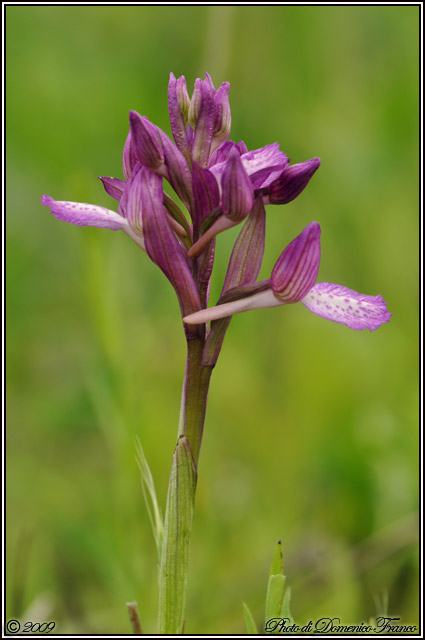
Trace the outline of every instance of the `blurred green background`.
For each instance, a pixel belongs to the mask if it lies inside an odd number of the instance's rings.
[[[313,219],[322,226],[322,258],[319,281],[337,282],[367,294],[382,293],[394,317],[377,332],[355,332],[310,314],[302,305],[243,314],[232,321],[212,380],[199,477],[191,555],[186,633],[244,633],[241,602],[246,600],[261,625],[268,571],[276,541],[282,537],[286,575],[292,588],[292,613],[299,624],[325,616],[339,617],[344,624],[365,622],[383,608],[406,623],[418,624],[418,566],[417,533],[418,473],[418,6],[334,7],[7,6],[6,10],[7,62],[7,616],[56,621],[58,633],[131,633],[124,602],[137,599],[146,632],[157,630],[157,558],[135,459],[135,436],[140,437],[155,480],[160,502],[164,504],[178,421],[185,343],[174,292],[162,274],[124,234],[58,223],[40,203],[41,194],[115,208],[96,176],[122,176],[121,159],[130,109],[138,110],[170,133],[166,98],[169,71],[185,75],[189,86],[207,69],[217,86],[226,79],[231,82],[232,140],[243,139],[251,150],[277,140],[294,163],[319,155],[323,164],[306,191],[287,207],[268,207],[266,252],[260,277],[267,277],[282,248]],[[219,237],[211,300],[217,300],[237,228]]]

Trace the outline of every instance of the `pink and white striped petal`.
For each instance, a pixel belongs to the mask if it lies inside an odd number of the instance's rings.
[[[183,318],[184,322],[188,324],[200,324],[234,315],[238,313],[255,309],[260,309],[279,306],[284,304],[276,298],[271,289],[267,289],[253,295],[233,301],[198,311]]]
[[[301,301],[311,312],[334,322],[344,324],[353,329],[359,330],[368,329],[372,331],[377,329],[384,323],[388,322],[392,314],[387,311],[386,304],[381,295],[373,296],[361,294],[340,285],[328,283],[317,283]]]
[[[89,226],[101,228],[107,228],[112,230],[127,229],[128,223],[122,216],[115,212],[100,206],[83,203],[70,202],[66,201],[56,201],[44,194],[41,199],[42,204],[51,208],[51,212],[56,218],[66,222],[82,226]]]

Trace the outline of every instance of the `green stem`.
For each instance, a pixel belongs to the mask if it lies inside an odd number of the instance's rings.
[[[184,629],[189,551],[197,477],[197,471],[203,431],[209,385],[212,367],[202,365],[202,353],[205,340],[199,339],[188,340],[188,348],[177,443],[172,462],[164,526],[164,534],[161,555],[159,581],[159,634],[182,634]]]
[[[209,385],[212,369],[210,366],[202,366],[202,354],[205,341],[198,339],[188,341],[188,348],[184,383],[183,387],[179,430],[178,435],[184,434],[187,438],[191,447],[193,456],[196,466],[198,466],[206,409]]]

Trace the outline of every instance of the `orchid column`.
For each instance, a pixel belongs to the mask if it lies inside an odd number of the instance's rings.
[[[119,204],[117,213],[99,206],[59,201],[43,195],[42,201],[57,218],[74,224],[124,230],[163,272],[173,286],[179,302],[187,346],[187,355],[176,449],[173,458],[168,493],[160,567],[159,632],[165,634],[182,634],[184,627],[189,545],[199,460],[211,372],[217,361],[231,316],[242,311],[301,302],[312,312],[355,329],[376,329],[390,317],[382,298],[359,294],[344,287],[327,283],[315,284],[320,262],[320,226],[314,221],[283,251],[268,280],[257,282],[265,247],[265,204],[286,204],[295,199],[304,189],[320,164],[318,157],[293,166],[276,143],[249,152],[244,143],[228,141],[230,130],[229,83],[223,83],[216,91],[208,74],[205,80],[196,79],[191,100],[183,77],[177,79],[171,73],[168,91],[168,104],[174,142],[145,116],[130,111],[130,129],[123,151],[123,179],[101,177],[105,189]],[[209,286],[214,261],[216,236],[227,229],[244,222],[233,248],[221,294],[216,306],[208,308]],[[171,198],[163,188],[165,179],[177,195]]]

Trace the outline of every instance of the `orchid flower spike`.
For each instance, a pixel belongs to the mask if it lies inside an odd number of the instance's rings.
[[[251,295],[246,295],[247,288],[242,288],[239,297],[237,288],[233,290],[233,300],[192,314],[184,318],[184,322],[191,324],[205,323],[253,309],[267,308],[300,302],[314,313],[327,319],[359,330],[364,329],[374,330],[390,319],[391,315],[387,310],[386,305],[381,296],[372,296],[360,294],[340,285],[325,283],[314,284],[317,276],[320,260],[320,225],[313,221],[304,231],[289,244],[279,258],[274,267],[267,287]]]
[[[292,165],[277,142],[249,151],[244,142],[230,140],[231,115],[229,101],[229,83],[223,82],[216,91],[209,74],[195,80],[193,94],[189,97],[185,76],[177,78],[171,72],[168,87],[168,105],[173,139],[148,119],[135,111],[129,113],[130,127],[122,154],[123,178],[100,177],[106,191],[118,204],[118,212],[96,205],[58,200],[42,195],[42,204],[49,207],[56,218],[76,225],[124,230],[165,274],[177,292],[187,337],[202,336],[205,328],[193,326],[251,309],[289,304],[300,302],[314,313],[356,329],[375,329],[390,318],[382,298],[359,294],[339,285],[325,283],[315,284],[320,260],[320,228],[316,222],[310,224],[284,251],[276,263],[269,280],[253,284],[259,273],[264,252],[265,205],[287,204],[299,196],[320,166],[319,157]],[[207,308],[211,273],[213,268],[216,235],[246,220],[234,246],[221,296],[216,307]],[[175,199],[162,186],[165,179],[177,195]],[[187,210],[187,214],[180,208],[181,202]]]

